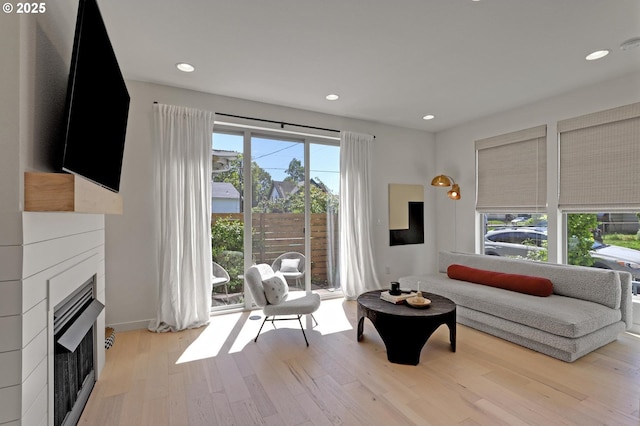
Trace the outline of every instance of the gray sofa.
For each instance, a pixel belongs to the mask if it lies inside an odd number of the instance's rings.
[[[632,323],[632,306],[631,275],[627,272],[527,261],[494,256],[447,252],[439,252],[439,273],[400,277],[401,288],[415,288],[420,280],[420,290],[436,293],[449,298],[457,304],[457,322],[567,362],[572,362],[588,353],[617,339],[618,334],[630,328]],[[464,281],[450,279],[446,272],[450,264],[458,264],[478,269],[548,278],[553,284],[553,294],[545,298]]]

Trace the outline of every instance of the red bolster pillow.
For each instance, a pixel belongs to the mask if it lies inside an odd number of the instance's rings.
[[[524,275],[503,273],[473,268],[457,264],[452,264],[447,269],[447,274],[449,278],[471,282],[537,296],[544,297],[551,295],[553,291],[553,285],[551,281],[546,278]]]

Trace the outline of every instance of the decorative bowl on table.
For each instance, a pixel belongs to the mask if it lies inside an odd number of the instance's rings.
[[[410,306],[416,308],[424,308],[428,307],[431,303],[431,300],[423,297],[420,292],[418,295],[411,297],[406,299],[406,303]]]

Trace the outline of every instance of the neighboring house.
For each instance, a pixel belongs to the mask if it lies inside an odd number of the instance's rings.
[[[601,230],[606,233],[636,233],[639,229],[639,219],[635,213],[625,213],[614,212],[610,213],[606,213],[597,216],[599,221]]]
[[[219,173],[229,171],[231,163],[233,160],[237,159],[240,154],[235,151],[222,150],[212,149],[212,173]]]
[[[231,183],[223,182],[212,182],[212,213],[240,213],[240,194],[237,190]]]
[[[303,182],[296,183],[288,181],[272,181],[272,186],[268,197],[270,200],[283,199],[288,197],[296,193],[303,188],[304,184]],[[310,184],[318,188],[324,192],[329,192],[328,188],[322,183],[317,182],[313,179],[310,179]]]
[[[294,194],[302,187],[303,183],[297,183],[289,181],[272,181],[272,186],[268,197],[270,200],[285,199]]]

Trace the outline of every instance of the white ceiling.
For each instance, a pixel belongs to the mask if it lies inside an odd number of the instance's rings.
[[[234,97],[436,132],[462,123],[595,83],[640,70],[640,48],[623,51],[618,46],[625,40],[640,36],[640,0],[395,0],[189,0],[101,0],[100,7],[125,77]],[[612,52],[602,60],[587,62],[584,58],[589,52],[608,48]],[[178,71],[174,64],[183,61],[193,64],[197,71],[188,74]],[[329,92],[341,95],[338,101],[331,102],[324,99]],[[425,114],[435,114],[434,121],[421,120]]]

